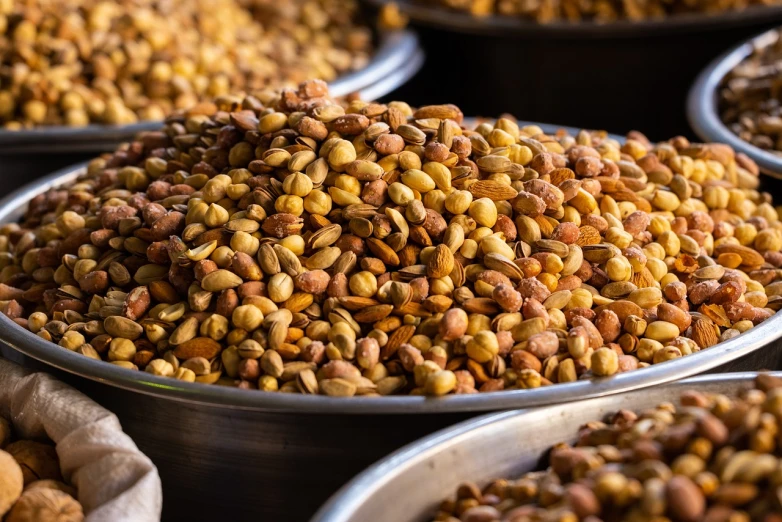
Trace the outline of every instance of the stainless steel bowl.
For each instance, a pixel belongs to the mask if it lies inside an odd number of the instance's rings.
[[[716,59],[701,72],[689,93],[687,101],[687,116],[691,126],[697,135],[704,140],[725,143],[753,159],[764,173],[778,178],[782,177],[782,158],[754,146],[738,137],[722,122],[718,110],[719,89],[724,77],[757,49],[767,47],[778,40],[777,28],[763,33],[735,47]]]
[[[301,520],[311,515],[331,493],[364,467],[406,443],[482,412],[574,402],[659,385],[709,370],[779,368],[782,354],[775,349],[782,334],[782,315],[774,317],[735,339],[677,360],[604,379],[577,382],[536,389],[444,397],[440,399],[413,397],[357,398],[352,400],[314,396],[253,392],[231,388],[185,383],[140,372],[133,372],[62,349],[21,328],[0,313],[0,353],[25,365],[43,365],[118,415],[125,430],[160,469],[166,500],[164,518],[173,520],[230,514],[236,520],[253,519],[260,513],[272,520]],[[0,202],[0,223],[19,220],[31,197],[80,176],[85,171],[82,164],[53,174],[20,190]],[[563,127],[541,125],[547,133]],[[214,491],[215,495],[192,495],[196,492]]]
[[[310,522],[394,522],[431,520],[440,502],[452,495],[460,483],[472,481],[481,485],[496,478],[512,478],[537,469],[544,454],[556,442],[575,442],[579,427],[588,421],[603,420],[605,416],[620,409],[641,410],[666,401],[677,402],[681,392],[689,389],[730,394],[752,386],[754,372],[699,377],[656,388],[653,393],[639,391],[546,408],[508,412],[483,416],[433,434],[396,452],[364,471],[338,492],[315,516]]]
[[[61,126],[15,131],[0,130],[0,155],[11,155],[39,153],[86,153],[111,151],[120,143],[131,139],[139,132],[158,129],[163,124],[159,120],[117,126],[94,124],[78,128]],[[376,99],[390,93],[411,78],[422,67],[424,55],[415,32],[407,30],[391,32],[382,36],[379,47],[366,67],[338,78],[330,84],[330,93],[335,96],[357,93],[368,99]]]

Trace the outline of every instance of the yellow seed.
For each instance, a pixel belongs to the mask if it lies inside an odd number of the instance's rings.
[[[411,188],[403,183],[395,182],[390,185],[388,189],[388,195],[391,200],[398,205],[405,206],[415,199],[415,194]]]
[[[252,332],[260,326],[264,318],[263,314],[260,309],[253,305],[240,305],[233,310],[232,317],[232,321],[235,326],[248,332]]]
[[[495,225],[498,217],[497,208],[494,202],[488,198],[481,198],[472,202],[469,207],[469,215],[480,225],[491,228]]]
[[[229,213],[225,208],[215,203],[209,204],[209,206],[204,215],[204,223],[211,228],[215,228],[223,225],[229,221]]]
[[[647,326],[644,336],[648,338],[663,343],[671,341],[679,335],[679,329],[675,324],[664,321],[655,321]]]
[[[456,376],[452,371],[446,370],[442,370],[431,374],[426,378],[425,390],[428,395],[440,396],[445,395],[452,391],[456,386]]]
[[[212,241],[191,249],[190,249],[185,252],[185,256],[192,261],[200,261],[208,258],[217,246],[217,241]]]
[[[423,171],[415,169],[409,169],[401,175],[401,181],[407,186],[421,193],[428,192],[435,189],[436,187],[434,180],[427,174]]]

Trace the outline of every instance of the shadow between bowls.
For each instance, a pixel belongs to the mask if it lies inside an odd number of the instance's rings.
[[[397,0],[401,10],[410,16],[410,26],[419,31],[422,45],[430,59],[415,80],[401,87],[397,95],[414,106],[449,102],[458,105],[464,113],[495,117],[507,111],[520,119],[560,122],[624,133],[631,130],[642,130],[654,141],[668,139],[676,135],[692,135],[684,111],[686,96],[698,72],[724,50],[749,37],[782,22],[782,6],[766,6],[718,15],[687,14],[637,22],[583,23],[558,22],[543,24],[512,17],[494,16],[476,18],[467,14],[424,5],[433,1]],[[391,0],[363,0],[368,6],[378,9]]]
[[[543,388],[437,398],[397,397],[347,399],[245,391],[233,388],[186,383],[128,370],[88,358],[49,343],[0,315],[0,354],[25,365],[47,368],[118,415],[125,430],[156,464],[164,484],[164,520],[221,519],[229,513],[232,520],[305,520],[349,478],[382,456],[422,436],[484,412],[568,403],[656,386],[707,371],[780,368],[782,315],[776,316],[736,338],[690,356],[610,378],[564,384]],[[32,196],[76,178],[84,172],[83,166],[74,166],[43,178],[0,201],[0,223],[18,221]],[[542,125],[547,133],[562,127]]]
[[[699,75],[689,93],[687,101],[687,116],[691,126],[698,136],[704,140],[725,143],[754,160],[765,174],[782,180],[782,158],[752,145],[738,137],[723,123],[718,112],[719,90],[722,81],[734,68],[751,55],[756,48],[765,48],[778,40],[778,29],[773,29],[756,36],[731,49],[710,63]]]

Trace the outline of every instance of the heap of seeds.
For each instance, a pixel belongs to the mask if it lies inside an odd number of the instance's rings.
[[[602,23],[623,20],[640,21],[690,13],[715,14],[741,11],[749,7],[757,7],[780,4],[779,0],[731,0],[725,1],[703,0],[533,0],[420,0],[479,17],[494,15],[533,20],[539,23],[592,21]]]
[[[752,55],[731,71],[725,78],[720,89],[720,113],[722,119],[736,135],[755,146],[778,155],[782,155],[782,107],[780,103],[780,92],[782,92],[782,40],[777,37],[776,41],[770,45],[757,48]]]
[[[21,2],[0,1],[0,122],[7,130],[52,125],[82,126],[89,123],[126,124],[142,120],[161,120],[174,109],[189,107],[217,96],[240,92],[252,93],[271,85],[294,85],[310,77],[331,81],[341,74],[365,66],[371,49],[371,31],[356,24],[357,6],[355,0],[288,0],[281,2],[260,2],[256,0],[77,0],[62,2],[51,0],[34,0]]]
[[[517,479],[496,479],[481,490],[475,483],[464,483],[458,489],[454,499],[443,502],[434,520],[439,522],[538,521],[669,521],[684,522],[707,521],[779,521],[782,517],[779,498],[782,491],[782,463],[779,445],[779,425],[782,418],[782,380],[761,373],[754,389],[743,391],[738,397],[689,391],[681,395],[679,408],[668,402],[639,413],[620,409],[608,422],[590,422],[579,429],[576,445],[561,444],[554,446],[547,460],[549,467],[544,471],[531,472]]]
[[[8,421],[0,416],[0,516],[6,522],[81,522],[84,518],[82,506],[76,499],[76,489],[62,482],[59,460],[54,445],[28,440],[16,440],[12,442],[12,431]]]
[[[110,156],[91,161],[84,177],[34,197],[22,222],[0,228],[0,299],[4,313],[40,336],[70,350],[120,366],[189,381],[331,396],[466,393],[535,387],[627,371],[685,356],[738,335],[773,315],[782,298],[782,225],[768,195],[757,192],[757,166],[725,145],[692,144],[682,137],[655,146],[635,132],[622,144],[599,133],[549,135],[506,118],[467,130],[457,106],[441,105],[412,109],[402,101],[384,104],[355,101],[344,107],[330,100],[324,82],[308,81],[269,100],[223,96],[215,104],[169,117],[164,131],[149,133]]]

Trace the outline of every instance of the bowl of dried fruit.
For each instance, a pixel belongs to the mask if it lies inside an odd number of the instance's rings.
[[[140,452],[129,437],[123,433],[116,416],[69,386],[44,373],[32,373],[0,357],[0,516],[7,522],[89,522],[116,521],[159,522],[162,500],[160,479],[152,462]]]
[[[750,520],[774,520],[781,515],[775,492],[782,486],[781,465],[776,447],[782,380],[778,374],[737,373],[698,377],[656,388],[654,393],[635,392],[549,408],[515,411],[483,416],[442,431],[406,447],[375,464],[350,482],[313,518],[311,522],[410,521],[459,522],[549,520],[640,520],[659,519],[686,521],[703,520]]]
[[[120,416],[126,430],[157,464],[175,510],[231,510],[238,517],[258,516],[249,498],[263,490],[265,513],[272,518],[310,515],[339,485],[369,462],[411,440],[477,412],[571,402],[651,386],[737,363],[753,368],[776,367],[782,256],[782,225],[767,193],[759,191],[755,166],[723,145],[690,143],[681,137],[654,145],[638,132],[622,140],[602,132],[570,131],[509,120],[468,122],[453,104],[411,108],[407,103],[333,102],[321,81],[309,81],[252,110],[218,102],[210,115],[183,112],[169,118],[164,131],[149,133],[116,152],[41,180],[0,203],[0,319],[4,353],[24,355],[83,378],[73,383]],[[191,492],[208,487],[219,476],[220,499],[193,499]]]
[[[690,91],[687,107],[687,113],[692,127],[701,138],[725,143],[751,158],[764,173],[777,177],[782,176],[782,121],[777,92],[782,75],[778,63],[781,55],[779,30],[775,29],[759,35],[732,49],[717,59],[704,69]]]

